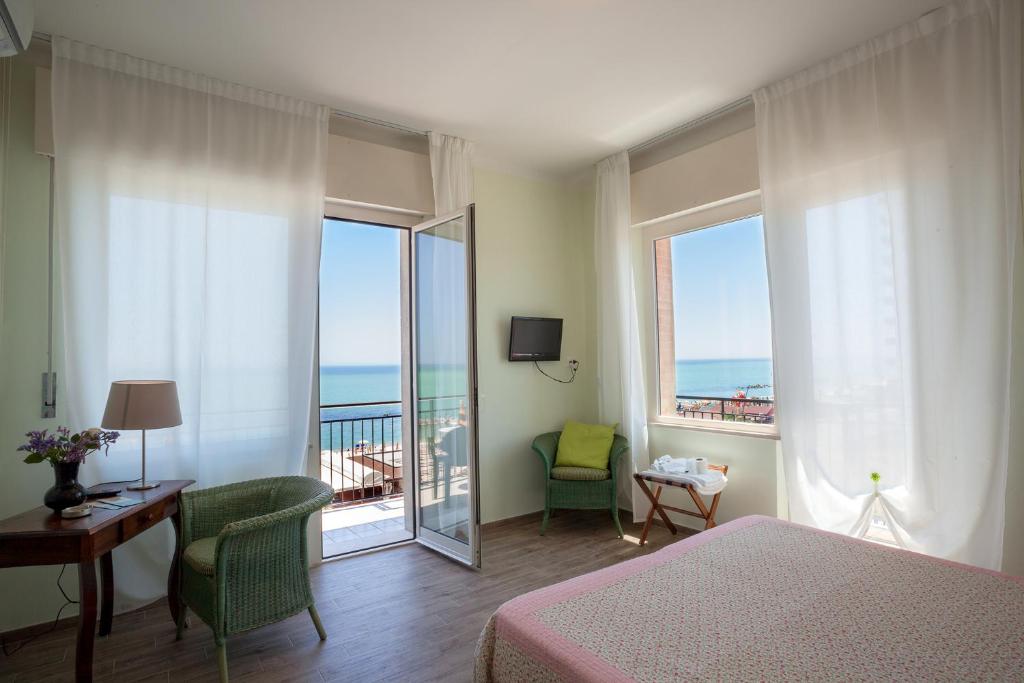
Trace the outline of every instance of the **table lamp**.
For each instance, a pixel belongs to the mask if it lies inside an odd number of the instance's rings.
[[[146,490],[158,487],[160,482],[146,482],[146,430],[173,427],[182,424],[176,385],[175,381],[163,380],[124,380],[112,382],[101,426],[105,429],[128,430],[142,430],[142,475],[139,483],[126,487],[130,490]]]

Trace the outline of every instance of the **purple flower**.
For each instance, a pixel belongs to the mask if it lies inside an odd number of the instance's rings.
[[[69,428],[60,425],[52,436],[45,430],[31,431],[26,434],[28,441],[16,450],[28,453],[24,461],[28,463],[47,461],[52,464],[65,463],[83,463],[88,455],[102,448],[108,450],[110,445],[120,436],[118,432],[105,432],[97,427],[73,434]]]
[[[47,430],[33,431],[27,433],[28,442],[17,449],[19,451],[34,452],[43,453],[58,446],[58,438],[54,436],[47,436]]]

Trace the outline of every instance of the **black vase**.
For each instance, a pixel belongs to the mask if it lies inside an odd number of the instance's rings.
[[[80,485],[77,479],[80,463],[58,463],[53,465],[55,477],[55,485],[46,491],[44,498],[44,504],[56,512],[84,503],[86,499],[86,493],[84,487]]]

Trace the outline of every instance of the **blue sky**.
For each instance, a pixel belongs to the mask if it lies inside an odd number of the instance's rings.
[[[766,266],[761,216],[757,216],[671,237],[676,359],[771,358],[770,315]]]
[[[400,242],[402,230],[342,221],[324,220],[320,276],[320,361],[322,365],[399,365],[401,356]]]
[[[325,366],[346,365],[399,365],[401,358],[401,301],[400,286],[401,230],[344,221],[324,220],[320,276],[320,363]],[[454,364],[464,362],[465,312],[464,250],[461,242],[448,239],[451,226],[442,226],[433,230],[444,235],[439,237],[430,232],[419,233],[417,242],[421,278],[440,290],[454,294],[438,299],[433,297],[431,287],[420,287],[419,294],[425,328],[420,339],[419,357],[426,363]]]
[[[754,217],[672,237],[673,291],[676,328],[676,357],[680,359],[740,358],[767,358],[771,356],[770,316],[761,217]],[[320,356],[322,365],[396,365],[400,363],[400,230],[325,219],[320,278]]]

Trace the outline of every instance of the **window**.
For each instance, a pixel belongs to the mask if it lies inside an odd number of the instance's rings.
[[[658,411],[662,418],[707,426],[774,433],[775,414],[771,338],[771,321],[762,219],[759,214],[654,239],[659,398]]]

